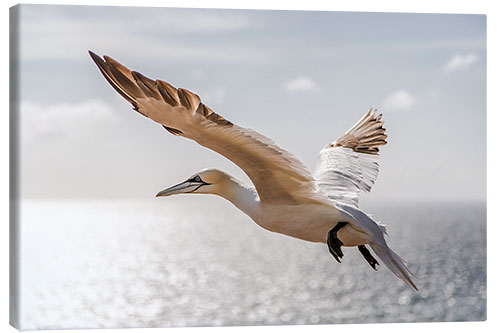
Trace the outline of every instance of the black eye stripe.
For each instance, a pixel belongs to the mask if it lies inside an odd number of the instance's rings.
[[[209,185],[209,183],[207,183],[201,179],[202,178],[198,175],[193,177],[187,180],[190,182],[204,183],[202,184],[204,185]]]

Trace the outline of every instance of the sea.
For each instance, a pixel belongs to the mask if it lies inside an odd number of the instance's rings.
[[[407,261],[420,291],[414,291],[393,275],[383,264],[374,272],[356,248],[343,248],[345,255],[341,264],[335,261],[324,244],[306,242],[264,230],[229,203],[219,198],[179,196],[146,200],[59,201],[41,200],[22,200],[18,212],[19,239],[18,320],[21,329],[113,328],[148,327],[333,324],[363,323],[486,321],[486,203],[383,203],[360,207],[388,226],[388,244]]]

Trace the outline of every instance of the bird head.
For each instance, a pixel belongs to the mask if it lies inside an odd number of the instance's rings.
[[[230,176],[224,172],[216,169],[204,169],[188,178],[186,181],[170,187],[157,193],[155,197],[164,197],[179,194],[199,193],[212,194],[216,194],[225,181],[230,179]]]

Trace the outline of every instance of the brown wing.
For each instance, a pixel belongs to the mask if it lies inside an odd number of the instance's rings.
[[[343,135],[328,146],[333,147],[341,147],[350,148],[356,152],[370,154],[378,154],[379,150],[379,146],[387,144],[386,140],[387,136],[385,133],[386,129],[382,127],[384,123],[381,119],[383,114],[376,115],[377,110],[372,110],[371,108],[356,124]]]
[[[270,139],[250,129],[244,129],[223,118],[201,102],[200,98],[195,94],[185,89],[176,88],[161,80],[152,80],[135,71],[132,71],[106,55],[103,59],[89,51],[91,56],[106,79],[120,95],[132,104],[135,110],[159,123],[171,133],[192,139],[200,144],[217,152],[229,159],[241,168],[249,177],[255,186],[262,202],[273,203],[298,204],[307,201],[312,201],[324,203],[325,198],[317,193],[312,177],[304,165],[290,153],[280,148]]]

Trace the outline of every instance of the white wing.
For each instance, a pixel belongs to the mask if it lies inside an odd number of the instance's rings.
[[[160,80],[154,81],[135,71],[131,71],[111,58],[106,56],[102,59],[90,51],[91,56],[109,83],[127,100],[132,104],[135,110],[159,123],[172,134],[182,136],[194,140],[198,143],[219,153],[229,159],[241,168],[249,177],[253,183],[262,202],[273,203],[295,204],[310,201],[325,203],[325,197],[319,194],[314,183],[314,179],[304,165],[290,153],[280,148],[270,139],[250,129],[244,129],[223,118],[204,105],[196,94],[181,88],[177,89],[165,82]]]
[[[314,176],[317,185],[329,199],[351,205],[358,206],[360,191],[366,192],[370,191],[378,175],[379,168],[378,161],[378,147],[387,143],[385,140],[387,136],[383,127],[382,114],[376,116],[376,111],[370,109],[351,129],[338,139],[321,150],[317,159],[317,165]]]

